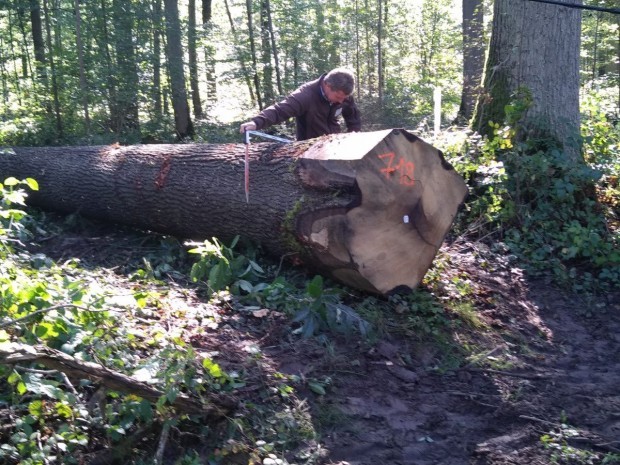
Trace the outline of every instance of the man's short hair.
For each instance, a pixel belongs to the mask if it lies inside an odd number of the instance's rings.
[[[347,96],[353,93],[355,85],[355,77],[353,72],[346,68],[335,68],[326,75],[324,82],[330,86],[333,91],[343,91]]]

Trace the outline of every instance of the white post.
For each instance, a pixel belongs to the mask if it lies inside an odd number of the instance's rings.
[[[434,134],[436,138],[439,134],[441,122],[441,87],[437,86],[434,89]]]

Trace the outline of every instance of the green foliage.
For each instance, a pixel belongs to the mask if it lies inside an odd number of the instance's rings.
[[[22,222],[26,214],[24,210],[14,206],[25,207],[25,201],[27,194],[25,190],[18,186],[23,185],[27,186],[32,190],[38,190],[38,184],[34,179],[28,178],[26,180],[20,181],[13,177],[9,177],[0,183],[0,258],[6,257],[7,253],[11,251],[11,242],[16,240],[23,239],[26,233],[25,228]]]
[[[369,324],[363,319],[350,307],[339,302],[337,292],[325,289],[322,277],[317,275],[306,285],[306,298],[302,300],[302,304],[293,321],[302,325],[295,331],[307,338],[321,331],[327,330],[349,334],[353,329],[357,329],[362,336],[368,335]]]
[[[242,254],[236,254],[232,251],[239,241],[238,235],[228,247],[224,245],[216,238],[212,238],[212,241],[206,240],[201,244],[192,244],[198,246],[188,250],[189,253],[199,255],[199,259],[192,267],[190,275],[193,280],[205,282],[210,292],[214,293],[223,290],[230,288],[231,292],[239,294],[240,289],[249,293],[257,291],[251,284],[263,276],[264,271],[255,261]]]
[[[192,267],[190,275],[194,281],[203,281],[211,293],[226,290],[248,303],[257,303],[267,308],[283,311],[290,315],[294,315],[293,323],[300,324],[296,332],[305,337],[309,337],[324,331],[330,331],[347,334],[356,331],[365,336],[369,330],[368,324],[350,307],[342,303],[338,290],[325,288],[322,276],[316,276],[305,285],[305,293],[281,276],[269,281],[264,269],[255,261],[243,254],[232,251],[240,239],[236,237],[229,247],[225,246],[215,237],[210,241],[206,240],[197,247],[190,249],[189,253],[197,254],[201,257]]]
[[[564,422],[552,430],[540,437],[540,441],[546,449],[550,450],[550,463],[556,465],[585,464],[597,464],[608,465],[620,463],[620,455],[612,453],[605,454],[593,451],[584,447],[578,447],[572,439],[580,437],[583,433],[578,429]]]
[[[404,327],[409,334],[413,334],[423,339],[429,336],[439,336],[452,326],[444,308],[427,292],[419,290],[405,295],[397,295],[390,297],[390,302],[394,307],[396,312],[405,316],[406,320],[406,324]]]
[[[452,159],[455,168],[464,175],[472,194],[466,204],[466,211],[460,218],[460,227],[476,233],[481,237],[495,236],[506,243],[513,252],[525,260],[531,271],[551,271],[559,282],[571,283],[577,291],[620,284],[620,239],[617,224],[617,186],[614,182],[618,175],[617,148],[620,141],[620,133],[607,124],[603,115],[590,106],[584,122],[586,164],[570,160],[551,140],[529,140],[517,143],[514,139],[517,130],[511,126],[492,123],[493,135],[487,138],[471,137],[463,145],[462,154]],[[523,101],[518,99],[507,107],[507,117],[512,121],[518,121],[520,113],[528,107],[527,94],[521,94]]]

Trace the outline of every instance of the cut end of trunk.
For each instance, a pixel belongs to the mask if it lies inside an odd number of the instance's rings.
[[[355,201],[343,208],[315,208],[298,216],[296,232],[312,261],[336,279],[348,285],[374,293],[387,294],[404,287],[413,289],[421,282],[442,243],[468,190],[463,180],[444,159],[441,152],[407,131],[396,129],[369,133],[339,134],[322,140],[310,148],[302,157],[299,170],[300,178],[309,187],[335,190],[354,187],[358,192]]]

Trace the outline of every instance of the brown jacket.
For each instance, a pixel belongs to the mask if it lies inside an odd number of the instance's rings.
[[[341,114],[349,132],[361,130],[361,122],[359,112],[352,95],[342,104],[330,104],[323,94],[321,87],[325,74],[318,79],[304,84],[292,93],[284,100],[265,109],[252,120],[256,125],[257,131],[272,125],[280,123],[292,117],[296,117],[296,140],[303,140],[318,137],[326,134],[339,133],[341,130],[338,118]]]

